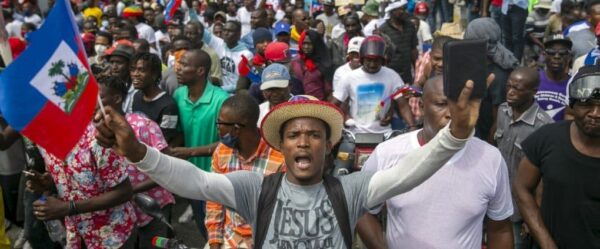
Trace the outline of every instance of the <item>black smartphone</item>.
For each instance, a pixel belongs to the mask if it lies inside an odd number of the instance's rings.
[[[474,83],[474,88],[470,99],[483,98],[486,90],[486,80],[488,75],[487,71],[487,41],[479,39],[477,40],[468,40],[450,41],[444,44],[443,51],[443,70],[444,92],[447,97],[452,100],[457,100],[466,82],[471,79]]]

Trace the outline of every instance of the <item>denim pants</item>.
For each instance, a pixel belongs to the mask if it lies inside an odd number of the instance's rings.
[[[432,6],[430,14],[428,18],[428,22],[430,26],[431,30],[436,30],[439,23],[440,28],[442,24],[448,22],[452,22],[453,16],[453,5],[448,2],[448,0],[433,0],[436,3],[432,4],[432,0],[428,0],[426,1],[429,6]],[[438,24],[437,15],[438,11],[440,14],[440,21]]]
[[[526,20],[528,13],[527,9],[523,9],[514,5],[510,5],[507,14],[502,16],[502,23],[501,27],[504,40],[504,45],[508,50],[512,51],[515,57],[520,61],[522,57],[525,43],[525,37],[524,28]]]
[[[208,239],[207,234],[207,230],[205,225],[206,209],[206,203],[205,201],[197,200],[190,200],[190,203],[193,211],[193,215],[200,233],[204,236],[204,238]]]

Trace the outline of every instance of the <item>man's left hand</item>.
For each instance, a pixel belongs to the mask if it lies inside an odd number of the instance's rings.
[[[68,215],[69,210],[69,206],[68,202],[62,201],[52,196],[48,196],[45,202],[38,200],[33,203],[34,214],[38,219],[43,221],[48,220],[61,219]]]

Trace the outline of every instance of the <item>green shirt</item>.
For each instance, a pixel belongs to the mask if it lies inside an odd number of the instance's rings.
[[[219,140],[218,131],[216,127],[216,121],[222,104],[229,96],[225,91],[218,87],[207,81],[203,95],[194,103],[189,98],[189,91],[187,86],[179,87],[174,93],[174,98],[180,111],[180,127],[183,132],[185,147],[195,147],[204,146],[215,142]],[[209,172],[211,171],[211,156],[204,156],[202,157],[193,157],[188,160],[202,170]]]

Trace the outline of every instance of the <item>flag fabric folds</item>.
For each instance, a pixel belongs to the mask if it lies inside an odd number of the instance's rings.
[[[40,29],[30,34],[29,44],[26,50],[0,74],[0,110],[9,125],[58,158],[65,159],[81,137],[91,120],[97,103],[98,87],[89,67],[83,44],[68,0],[57,0],[55,5]]]

